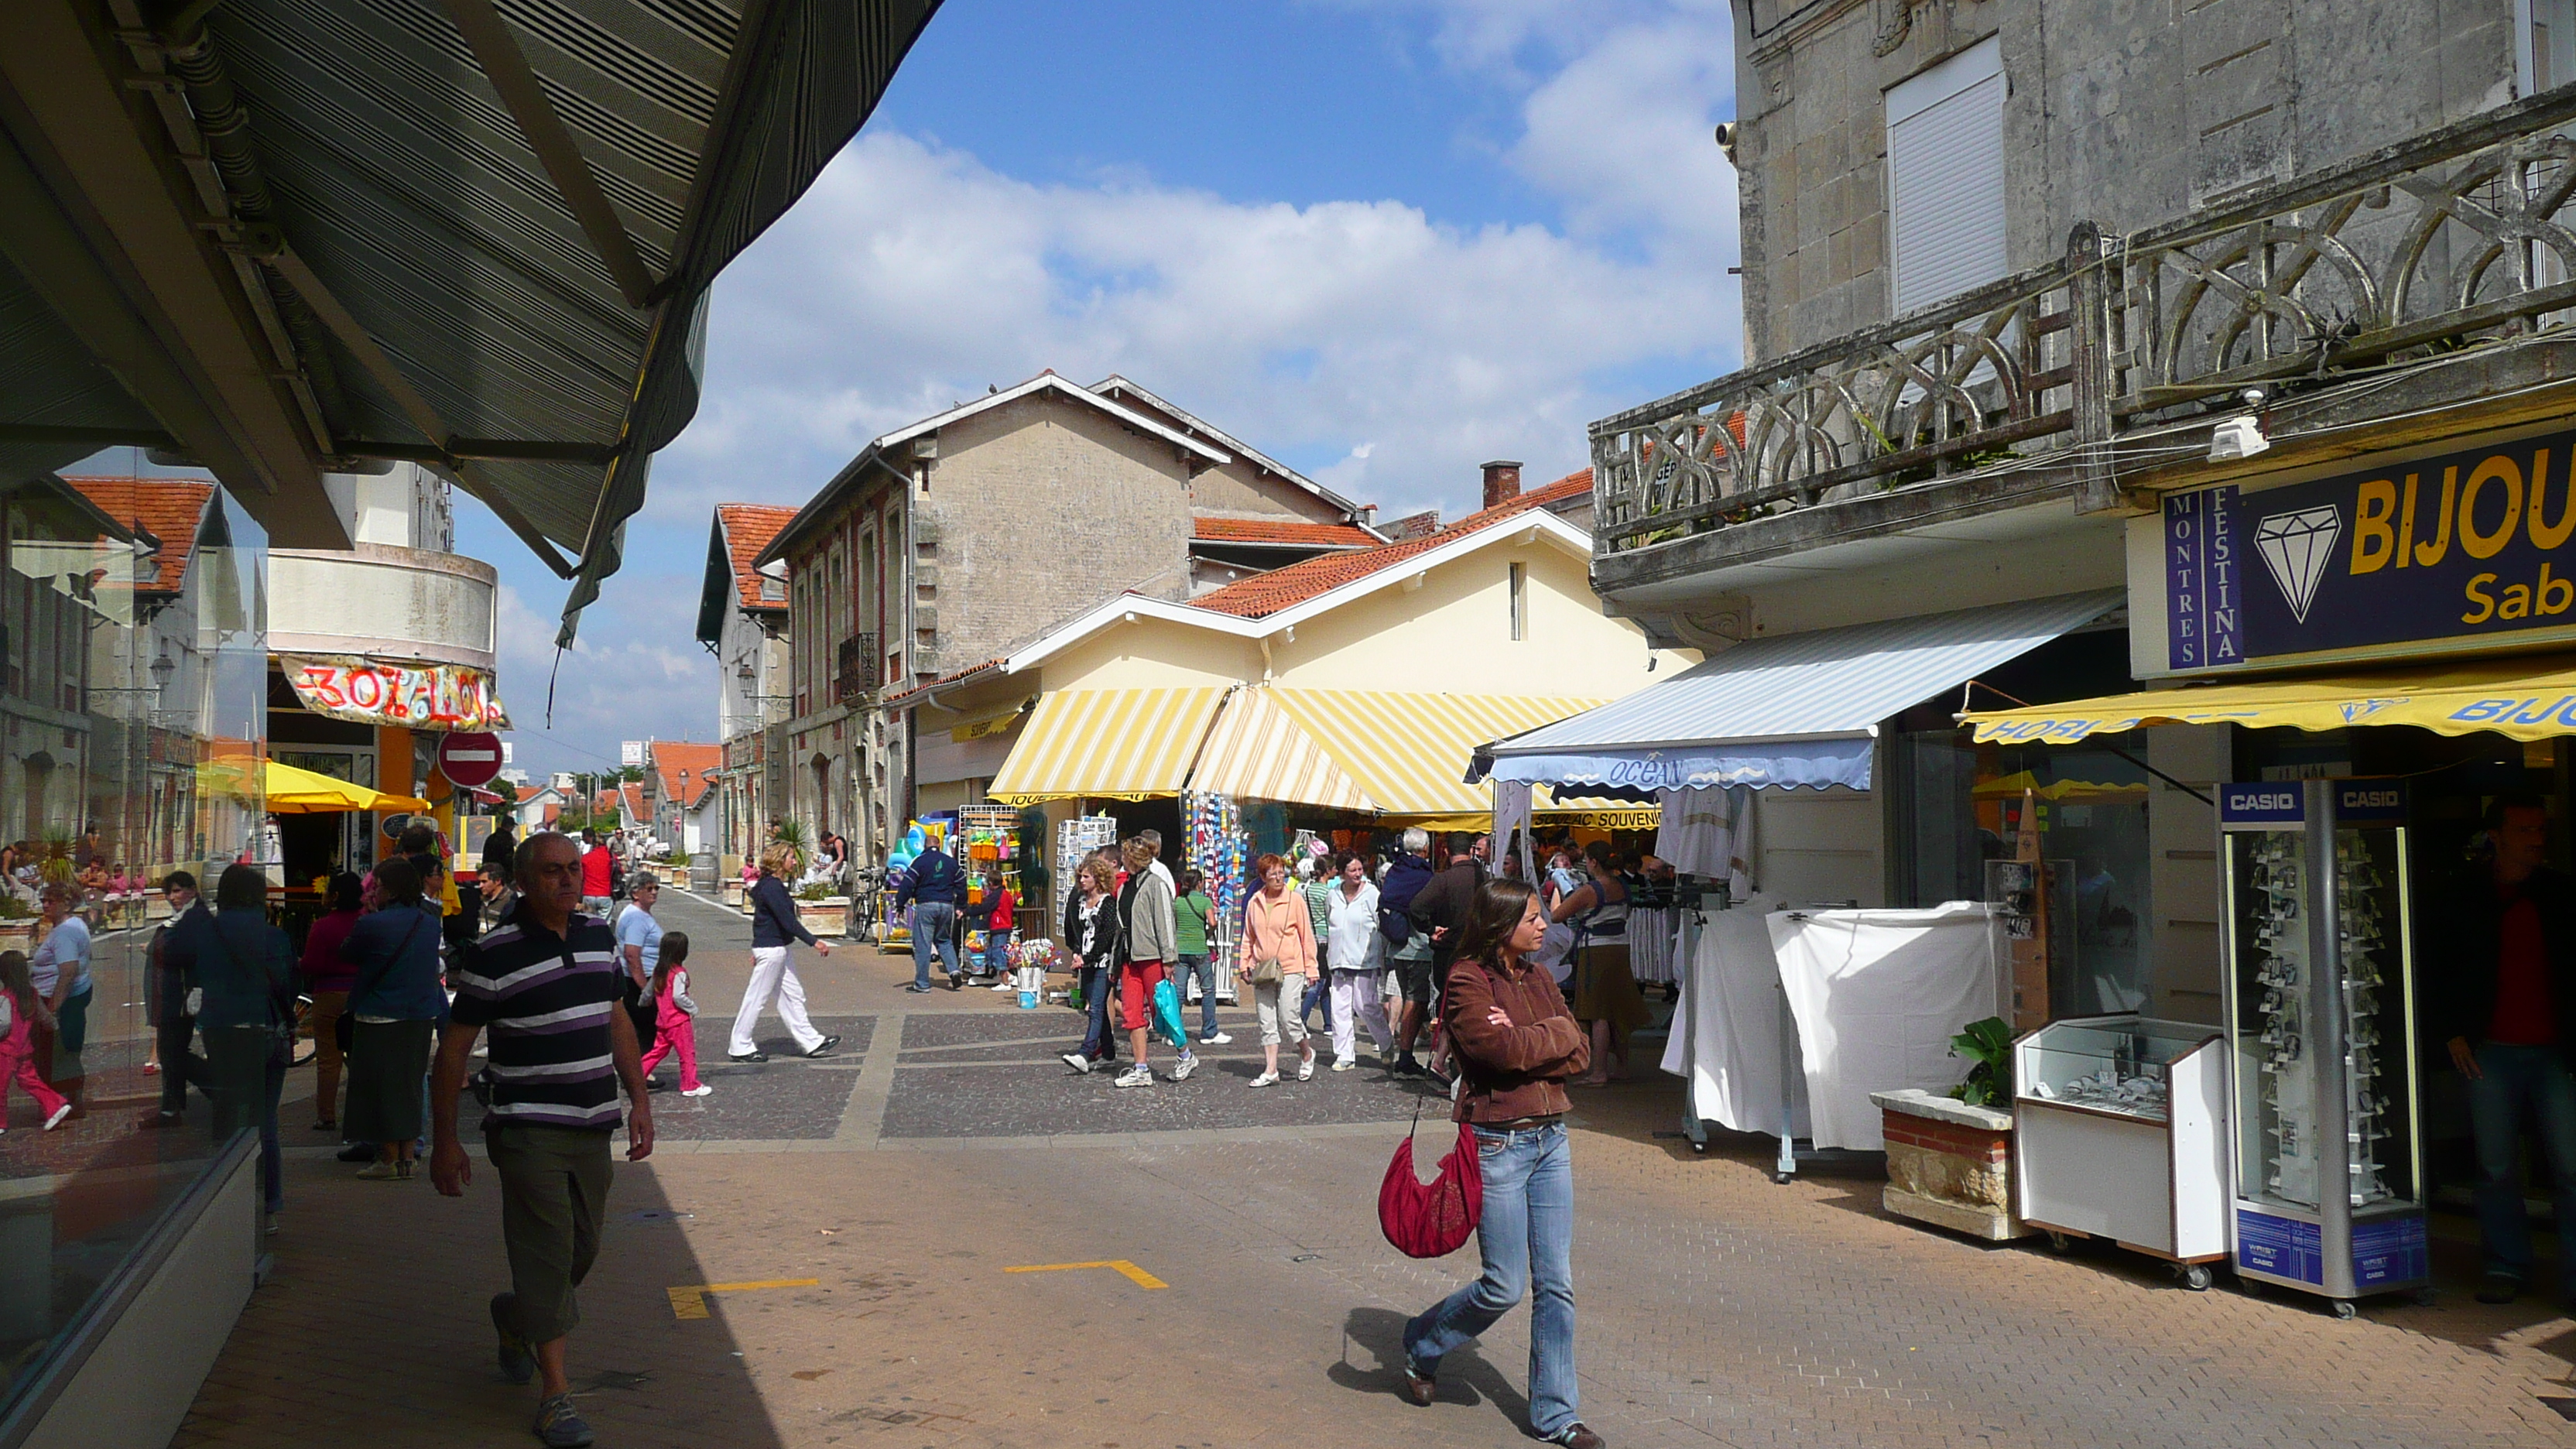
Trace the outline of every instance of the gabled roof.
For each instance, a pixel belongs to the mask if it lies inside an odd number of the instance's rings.
[[[198,531],[215,485],[196,480],[124,477],[66,477],[62,479],[102,512],[129,529],[138,525],[160,539],[155,579],[137,581],[137,591],[175,594],[181,590]]]
[[[1194,541],[1237,546],[1350,549],[1375,547],[1385,541],[1377,535],[1356,525],[1319,523],[1283,518],[1256,519],[1200,516],[1194,520]]]
[[[1112,597],[1057,626],[1007,658],[980,665],[886,698],[885,704],[898,707],[927,692],[989,674],[1022,671],[1118,622],[1147,617],[1249,639],[1266,637],[1363,596],[1468,555],[1526,530],[1567,551],[1589,557],[1589,535],[1546,508],[1591,486],[1588,470],[1477,513],[1427,537],[1360,551],[1325,555],[1246,579],[1183,604],[1131,592]],[[1254,586],[1284,579],[1288,582],[1267,592],[1256,592]],[[1231,595],[1232,608],[1211,607]]]
[[[712,774],[722,766],[723,746],[715,743],[653,741],[648,748],[662,796],[678,801],[683,809],[693,809],[713,783]]]
[[[1586,469],[1546,486],[1520,495],[1500,505],[1474,513],[1437,532],[1422,537],[1355,552],[1324,555],[1237,581],[1192,600],[1193,607],[1248,618],[1263,618],[1428,553],[1506,519],[1543,508],[1547,504],[1591,490],[1592,470]]]
[[[696,636],[709,645],[720,644],[727,593],[746,613],[784,615],[788,607],[786,599],[764,599],[761,587],[764,576],[758,572],[759,555],[798,512],[791,507],[742,503],[718,504],[713,513]]]
[[[1093,385],[1092,391],[1106,396],[1130,398],[1174,421],[1185,429],[1214,441],[1218,445],[1321,499],[1355,519],[1359,512],[1359,506],[1198,418],[1122,376],[1114,374]]]
[[[1090,390],[1071,383],[1049,369],[1035,377],[877,437],[781,529],[754,561],[760,564],[784,555],[802,534],[836,512],[844,498],[871,466],[884,466],[900,474],[905,466],[887,458],[891,450],[981,413],[1043,393],[1101,411],[1124,426],[1152,435],[1194,454],[1211,466],[1233,461],[1229,453]]]

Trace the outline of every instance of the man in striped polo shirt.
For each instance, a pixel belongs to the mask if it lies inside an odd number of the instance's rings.
[[[630,1162],[651,1153],[653,1133],[637,1038],[621,1003],[624,978],[608,923],[580,912],[583,873],[579,846],[561,833],[542,833],[523,841],[514,857],[519,903],[497,927],[459,955],[449,973],[458,992],[436,1064],[431,1175],[440,1193],[460,1197],[470,1181],[470,1164],[457,1136],[458,1101],[477,1034],[490,1029],[491,1110],[484,1120],[488,1156],[501,1183],[504,1239],[514,1287],[490,1300],[502,1373],[516,1384],[543,1374],[535,1434],[552,1449],[576,1449],[594,1440],[571,1400],[565,1364],[566,1338],[579,1319],[574,1292],[597,1257],[611,1175],[610,1136],[620,1120],[619,1083],[626,1092]]]

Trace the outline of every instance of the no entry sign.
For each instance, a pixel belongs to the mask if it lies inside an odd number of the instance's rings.
[[[454,784],[469,788],[485,786],[497,777],[502,767],[503,749],[498,735],[486,732],[462,732],[443,735],[437,754],[437,768]]]

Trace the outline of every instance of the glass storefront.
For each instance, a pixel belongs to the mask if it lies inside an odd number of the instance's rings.
[[[80,1112],[51,1132],[26,1091],[12,1087],[0,1149],[0,1364],[12,1395],[23,1389],[163,1213],[190,1187],[217,1150],[202,1096],[179,1130],[152,1130],[160,1095],[145,965],[154,930],[168,912],[159,885],[171,869],[187,868],[210,888],[226,863],[263,856],[261,760],[266,745],[265,532],[213,483],[175,479],[43,479],[6,492],[0,579],[0,950],[32,953],[55,931],[41,920],[40,896],[49,883],[72,886],[93,940],[84,1020],[67,1000],[62,1031],[32,1058],[37,1071],[80,1103]]]

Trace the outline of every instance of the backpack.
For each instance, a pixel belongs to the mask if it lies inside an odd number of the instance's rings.
[[[1399,856],[1380,887],[1378,926],[1390,949],[1404,947],[1413,932],[1408,910],[1413,900],[1433,876],[1426,867],[1415,868],[1413,858]]]

